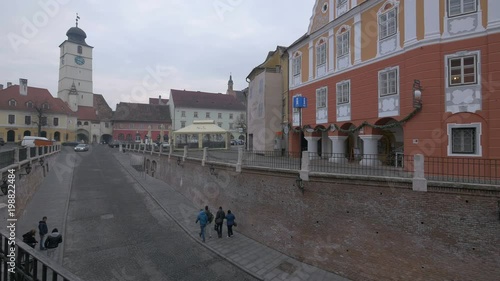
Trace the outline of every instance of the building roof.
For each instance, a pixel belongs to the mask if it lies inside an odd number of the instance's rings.
[[[78,106],[77,113],[77,119],[80,120],[98,121],[101,119],[99,119],[95,108],[94,107],[86,106]]]
[[[123,121],[146,122],[171,122],[170,111],[168,106],[151,104],[131,103],[120,102],[117,106],[116,110],[113,115],[112,120],[115,121]]]
[[[158,105],[160,100],[160,98],[149,98],[149,104],[151,104]],[[169,100],[170,99],[161,99],[161,104],[163,105],[167,105],[167,104]]]
[[[273,68],[275,71],[276,67],[274,66],[271,67],[267,66],[266,68],[266,65],[268,61],[275,53],[279,52],[281,55],[286,52],[287,47],[281,46],[277,46],[276,50],[274,51],[269,51],[267,56],[265,60],[261,64],[256,67],[248,74],[247,79],[252,79],[255,74],[256,76],[256,73],[266,69],[267,68]]]
[[[93,101],[94,107],[97,111],[97,118],[102,121],[103,120],[110,120],[113,116],[113,112],[102,95],[98,94],[94,94],[93,97]]]
[[[88,46],[85,40],[87,37],[86,33],[83,30],[76,26],[77,27],[72,27],[68,30],[66,34],[68,38],[67,41],[82,45],[87,46]]]
[[[173,101],[176,108],[185,108],[208,109],[230,110],[239,111],[245,111],[246,109],[244,105],[234,96],[225,94],[195,91],[178,90],[172,89],[170,97]]]
[[[54,98],[47,89],[32,87],[28,86],[27,95],[20,95],[20,85],[13,85],[0,91],[0,110],[14,110],[32,112],[36,112],[35,106],[41,106],[44,104],[48,104],[48,108],[43,111],[50,114],[64,114],[74,116],[74,113],[65,102],[58,98]],[[9,106],[9,100],[16,100],[16,106]],[[32,108],[28,107],[28,101],[34,103]]]
[[[184,134],[205,133],[226,133],[228,132],[224,129],[216,125],[214,120],[195,120],[192,124],[188,126],[175,131],[174,134],[178,135],[179,134]]]

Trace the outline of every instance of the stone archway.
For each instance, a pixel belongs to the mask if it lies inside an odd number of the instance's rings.
[[[54,133],[54,140],[58,142],[61,140],[60,133],[61,132],[57,131]]]
[[[77,129],[77,141],[80,142],[89,143],[89,135],[90,135],[88,131],[83,129],[79,129],[78,131]]]
[[[27,130],[23,132],[23,136],[31,136],[31,131]]]
[[[47,132],[46,131],[42,131],[40,135],[40,137],[44,137],[47,138]]]
[[[374,124],[380,126],[384,125],[391,126],[385,129],[378,129],[377,134],[381,135],[381,137],[377,144],[377,151],[379,155],[379,159],[383,164],[392,166],[396,165],[396,161],[400,161],[397,158],[404,153],[404,129],[400,126],[396,125],[397,120],[390,118],[383,118],[379,120]],[[389,125],[394,124],[394,127]]]

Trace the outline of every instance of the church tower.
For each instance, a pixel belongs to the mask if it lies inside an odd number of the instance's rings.
[[[68,38],[60,45],[60,63],[58,89],[58,97],[67,103],[73,111],[77,111],[78,106],[93,106],[93,93],[92,70],[92,53],[93,47],[88,45],[85,41],[86,37],[86,33],[78,27],[78,22],[79,18],[77,15],[76,23],[76,27],[71,27],[66,34]]]

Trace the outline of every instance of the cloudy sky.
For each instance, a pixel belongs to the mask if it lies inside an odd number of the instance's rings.
[[[157,0],[126,1],[110,0],[105,1],[91,0],[17,0],[4,4],[0,12],[0,84],[11,82],[18,84],[20,78],[27,78],[29,85],[49,89],[53,96],[57,96],[57,89],[59,62],[59,45],[67,38],[65,34],[70,27],[75,26],[76,12],[80,17],[79,25],[87,34],[86,42],[93,47],[93,70],[94,92],[103,95],[114,111],[118,102],[147,102],[149,97],[167,96],[171,88],[225,93],[230,72],[232,74],[236,91],[247,87],[246,77],[254,67],[263,62],[268,52],[274,50],[277,45],[288,46],[306,32],[312,12],[314,1],[294,0]],[[153,83],[144,83],[144,79],[153,79]]]

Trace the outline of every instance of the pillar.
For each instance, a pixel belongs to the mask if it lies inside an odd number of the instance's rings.
[[[363,141],[363,158],[360,162],[360,165],[367,166],[376,166],[381,164],[381,163],[378,159],[378,151],[377,146],[378,140],[383,136],[379,135],[361,135],[359,136]]]
[[[313,157],[317,155],[318,148],[317,150],[317,141],[322,138],[318,137],[314,137],[306,136],[305,139],[307,140],[308,144],[308,145],[309,159],[315,158]]]
[[[347,163],[347,160],[345,156],[346,147],[345,146],[345,140],[349,137],[345,136],[329,136],[329,138],[332,142],[332,156],[329,160],[329,162],[337,163],[338,164],[342,164]]]

